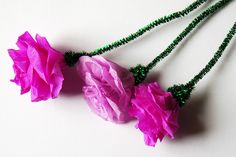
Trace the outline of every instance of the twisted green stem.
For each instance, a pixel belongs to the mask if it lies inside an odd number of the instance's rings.
[[[210,7],[206,10],[204,11],[197,17],[181,32],[172,42],[166,49],[151,62],[146,66],[148,70],[150,70],[160,61],[170,54],[179,43],[202,21],[207,17],[212,14],[214,13],[221,8],[231,1],[233,0],[221,0],[214,5]]]
[[[191,33],[191,31],[195,28],[206,18],[211,15],[224,6],[232,0],[220,0],[212,6],[207,9],[204,11],[191,22],[177,37],[173,40],[169,46],[146,66],[141,65],[137,65],[136,67],[130,69],[130,70],[134,75],[135,79],[135,83],[136,85],[142,82],[146,77],[146,76],[151,69],[155,67],[156,64],[169,55],[180,42]]]
[[[214,55],[214,56],[208,63],[198,74],[194,76],[195,77],[186,84],[188,84],[192,86],[194,86],[208,73],[217,62],[222,55],[224,51],[232,39],[236,32],[236,21],[233,26],[230,31],[229,31],[227,35],[220,46],[219,47],[217,51]]]
[[[181,11],[178,11],[173,13],[166,16],[164,16],[150,23],[136,31],[137,32],[132,33],[126,37],[123,38],[106,45],[103,46],[93,51],[88,53],[82,52],[69,51],[65,53],[65,62],[66,62],[68,66],[74,66],[77,62],[79,58],[80,57],[85,55],[89,56],[93,56],[102,54],[115,48],[117,48],[130,42],[141,36],[147,32],[153,29],[162,24],[167,23],[181,17],[183,17],[187,15],[191,12],[196,9],[204,3],[208,1],[206,0],[197,0],[195,1],[187,7]]]
[[[226,48],[229,44],[236,32],[236,21],[233,26],[230,30],[221,44],[218,49],[215,53],[213,57],[200,72],[191,79],[188,83],[179,85],[175,85],[169,88],[168,91],[172,92],[173,95],[182,107],[189,98],[196,84],[210,71],[219,60],[223,53]]]
[[[151,30],[161,24],[163,24],[171,21],[178,18],[183,17],[187,15],[194,10],[207,1],[208,0],[197,0],[191,4],[183,10],[182,11],[178,11],[166,16],[164,16],[156,20],[141,28],[137,31],[129,35],[128,36],[113,42],[95,50],[90,53],[93,55],[99,55],[105,52],[121,46],[126,44],[135,39],[141,36],[145,33]]]

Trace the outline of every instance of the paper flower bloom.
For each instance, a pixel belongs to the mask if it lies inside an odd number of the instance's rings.
[[[61,66],[63,62],[63,54],[57,51],[50,46],[46,38],[36,35],[36,42],[27,31],[18,38],[17,45],[20,50],[9,49],[8,52],[14,63],[13,67],[15,74],[15,78],[11,81],[16,83],[17,85],[21,86],[21,95],[31,91],[31,101],[35,102],[43,100],[46,100],[50,98],[56,98],[61,90],[64,78],[61,70]]]
[[[112,122],[119,123],[124,123],[130,120],[128,113],[128,108],[130,104],[131,97],[134,84],[134,79],[132,73],[128,70],[112,62],[107,60],[100,56],[89,57],[87,56],[82,56],[79,61],[79,64],[77,65],[77,69],[85,83],[83,90],[85,98],[87,101],[91,110],[104,119]]]
[[[174,138],[174,134],[179,126],[178,123],[178,115],[180,107],[170,92],[163,91],[157,83],[153,83],[145,84],[143,83],[135,87],[135,95],[131,102],[133,102],[129,110],[130,115],[138,119],[138,123],[136,124],[136,128],[138,128],[142,131],[144,135],[144,139],[146,144],[151,146],[155,146],[158,138],[161,142],[164,136],[168,136],[173,139]]]

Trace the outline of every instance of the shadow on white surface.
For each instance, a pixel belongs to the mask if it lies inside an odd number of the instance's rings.
[[[159,82],[159,81],[161,77],[161,73],[156,71],[153,71],[149,74],[148,75],[144,82],[149,82],[147,83],[154,82]]]
[[[203,119],[206,119],[204,118],[207,114],[206,111],[207,102],[208,98],[208,90],[206,89],[198,95],[195,95],[191,97],[189,102],[182,108],[180,113],[179,120],[180,127],[176,134],[176,141],[177,141],[184,138],[192,137],[197,135],[204,134],[207,130],[207,126],[204,122]]]
[[[206,108],[208,103],[208,99],[209,93],[211,90],[210,88],[214,83],[219,77],[213,77],[215,76],[220,76],[220,74],[223,70],[230,58],[232,58],[233,53],[236,52],[236,41],[234,38],[233,40],[231,46],[227,51],[226,49],[225,55],[223,58],[224,62],[218,63],[220,64],[211,80],[205,88],[197,96],[197,94],[192,96],[186,106],[181,109],[179,120],[180,127],[176,134],[176,140],[178,143],[178,140],[206,133],[208,130],[206,123],[210,123],[208,122],[204,122],[204,120],[207,114]]]
[[[68,67],[63,71],[64,75],[64,79],[63,86],[61,92],[62,95],[69,96],[76,96],[80,94],[82,94],[82,88],[83,82],[81,78],[79,76],[77,71],[75,67]]]

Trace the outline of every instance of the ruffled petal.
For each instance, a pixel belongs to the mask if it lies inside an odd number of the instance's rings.
[[[11,49],[8,50],[10,56],[14,62],[13,67],[15,74],[15,78],[11,81],[16,83],[17,85],[21,86],[21,94],[28,93],[31,89],[31,100],[35,102],[35,101],[46,100],[50,98],[56,98],[61,90],[64,78],[62,72],[62,64],[64,67],[63,58],[63,54],[53,49],[49,44],[45,37],[42,37],[36,34],[36,42],[27,31],[25,33],[18,38],[17,45],[19,48],[19,50],[15,50]]]
[[[86,99],[88,103],[90,108],[98,115],[104,119],[110,121],[117,123],[122,123],[126,122],[130,120],[130,118],[127,111],[129,106],[132,92],[134,85],[134,79],[132,73],[128,70],[118,65],[99,56],[90,57],[86,56],[82,56],[84,57],[80,57],[79,64],[77,65],[77,69],[85,83],[83,90]]]
[[[151,146],[155,146],[158,139],[162,141],[165,136],[169,136],[170,138],[174,138],[174,134],[178,128],[178,120],[179,106],[176,101],[170,93],[165,91],[161,89],[160,85],[156,83],[143,83],[135,87],[135,97],[131,100],[132,104],[129,110],[130,115],[137,118],[138,122],[136,126],[138,128],[143,132],[144,136],[144,140],[147,145]]]

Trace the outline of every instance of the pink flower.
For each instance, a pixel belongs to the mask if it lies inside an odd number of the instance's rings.
[[[132,102],[131,108],[129,110],[130,115],[137,118],[138,122],[135,128],[139,128],[144,134],[144,139],[146,144],[151,146],[155,146],[158,138],[161,142],[164,136],[168,136],[173,139],[174,138],[174,134],[179,126],[178,123],[178,115],[180,107],[170,92],[163,91],[157,83],[153,83],[145,84],[143,83],[136,87],[135,88],[135,97],[131,100]]]
[[[128,108],[130,104],[131,96],[134,85],[134,79],[132,73],[128,70],[118,65],[99,56],[90,57],[86,56],[81,57],[77,66],[77,69],[80,74],[86,85],[83,88],[83,92],[91,110],[104,119],[110,121],[117,123],[124,123],[131,119],[128,114]]]
[[[8,52],[14,63],[13,67],[15,74],[15,78],[11,81],[16,83],[17,85],[21,86],[21,94],[25,94],[31,90],[31,101],[36,102],[42,100],[46,100],[50,98],[56,98],[61,90],[64,78],[61,70],[61,66],[63,59],[63,54],[62,54],[51,47],[46,39],[46,38],[36,35],[36,42],[27,31],[19,37],[17,43],[16,43],[20,50],[9,49]]]

